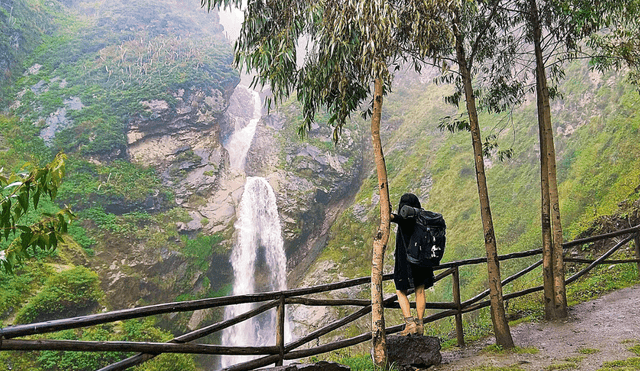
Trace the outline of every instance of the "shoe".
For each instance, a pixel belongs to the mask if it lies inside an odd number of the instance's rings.
[[[423,319],[421,319],[415,318],[415,321],[416,329],[415,333],[420,336],[424,336],[424,326]]]
[[[400,332],[400,336],[406,336],[411,335],[416,333],[416,323],[413,318],[414,317],[406,317],[404,318],[405,322],[405,328]]]

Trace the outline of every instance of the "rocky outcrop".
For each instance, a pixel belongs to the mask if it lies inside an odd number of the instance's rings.
[[[401,336],[395,335],[387,337],[388,362],[394,364],[401,371],[412,371],[417,368],[421,369],[440,364],[442,360],[440,341],[437,337],[415,336]]]
[[[220,122],[229,100],[218,90],[211,88],[208,92],[195,88],[187,91],[180,89],[173,94],[176,102],[172,107],[164,100],[141,101],[146,110],[145,115],[134,120],[129,125],[127,133],[129,155],[133,161],[156,167],[162,175],[164,181],[176,190],[177,203],[182,204],[197,190],[202,192],[209,191],[214,187],[218,176],[225,166],[225,152],[219,139]]]

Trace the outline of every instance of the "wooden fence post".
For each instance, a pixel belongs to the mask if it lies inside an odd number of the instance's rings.
[[[635,254],[637,259],[640,259],[640,231],[637,231],[635,235]],[[638,262],[637,264],[638,270],[638,274],[640,278],[640,262]]]
[[[283,294],[279,299],[279,304],[277,308],[276,331],[276,345],[279,350],[279,358],[277,362],[276,360],[275,366],[283,366],[285,340],[284,338],[285,328],[285,298]]]
[[[464,337],[462,319],[462,311],[460,290],[460,286],[459,271],[458,267],[455,267],[452,274],[453,280],[453,297],[457,312],[455,315],[456,328],[457,340],[458,346],[461,347],[465,345],[464,341]]]

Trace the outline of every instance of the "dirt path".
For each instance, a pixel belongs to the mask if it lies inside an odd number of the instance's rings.
[[[600,369],[605,361],[623,360],[636,355],[627,349],[640,342],[640,284],[632,287],[616,291],[593,301],[582,303],[570,308],[568,320],[556,323],[530,323],[522,324],[511,329],[514,341],[518,347],[534,347],[540,351],[536,354],[488,354],[479,352],[485,347],[495,342],[493,338],[461,349],[442,352],[443,364],[429,369],[440,371],[469,370],[479,366],[497,366],[501,367],[519,365],[523,370],[540,371],[550,366],[565,363],[570,359],[577,364],[577,370],[592,371]],[[593,349],[599,351],[589,354],[579,353],[580,349]]]

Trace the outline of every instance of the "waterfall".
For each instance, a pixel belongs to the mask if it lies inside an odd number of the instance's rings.
[[[231,256],[234,278],[232,295],[238,295],[269,291],[286,290],[286,256],[284,252],[282,234],[275,193],[266,179],[259,177],[247,177],[239,204],[236,210],[237,221],[234,225],[237,238]],[[234,172],[234,176],[244,176],[246,158],[255,134],[257,124],[260,120],[262,103],[259,94],[243,85],[238,85],[234,94],[239,106],[229,110],[229,118],[233,123],[234,131],[225,142],[224,146],[229,153],[231,168]],[[224,330],[222,337],[222,345],[251,346],[275,345],[276,314],[274,309]],[[255,305],[250,303],[225,307],[224,319],[229,319],[253,309]],[[250,356],[224,356],[219,359],[223,368],[255,358]],[[292,331],[289,319],[285,315],[285,341],[290,341]]]
[[[284,253],[280,224],[275,195],[272,188],[264,178],[258,177],[248,177],[237,213],[238,220],[235,225],[238,236],[238,240],[231,257],[235,280],[232,294],[237,295],[254,293],[256,286],[255,276],[261,277],[261,286],[267,291],[278,291],[286,289],[286,257]],[[264,314],[231,327],[224,332],[222,339],[224,345],[260,346],[275,344],[275,309]],[[227,307],[225,311],[225,319],[234,317],[252,309],[255,305],[249,304],[241,304]],[[222,357],[222,366],[226,367],[236,363],[248,360],[248,357]],[[290,341],[291,335],[288,320],[285,324],[285,339]],[[256,269],[260,260],[265,265],[264,270]]]
[[[238,85],[235,90],[244,90],[250,94],[252,101],[253,109],[251,118],[246,126],[240,127],[243,120],[238,117],[231,117],[234,125],[235,131],[224,144],[229,154],[231,168],[242,171],[244,168],[245,160],[256,130],[257,124],[261,117],[261,111],[262,103],[258,92],[251,90],[247,87],[242,85]]]

